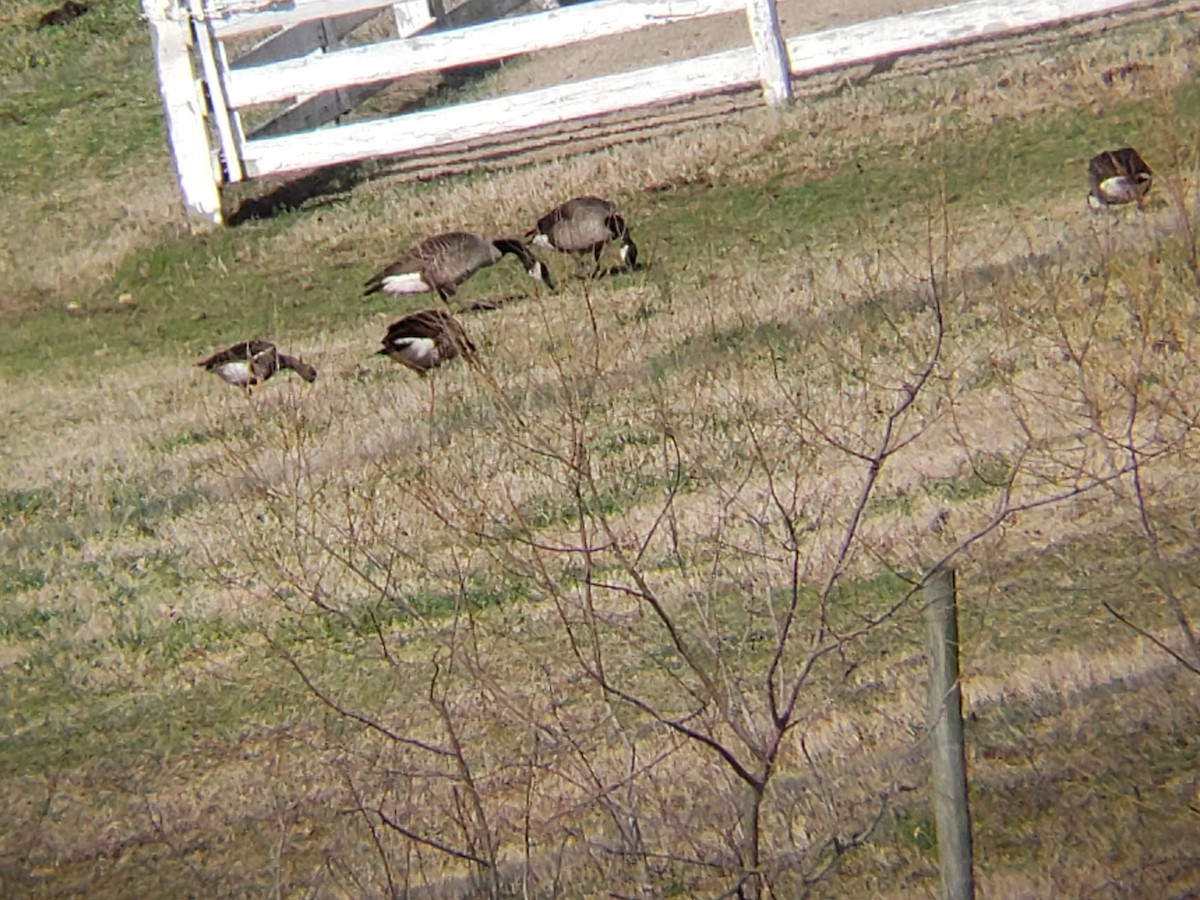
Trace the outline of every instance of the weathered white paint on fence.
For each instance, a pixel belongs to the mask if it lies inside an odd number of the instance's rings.
[[[439,28],[457,28],[504,17],[530,2],[530,0],[468,0],[448,10],[444,6],[443,0],[429,0],[430,8],[438,23]]]
[[[980,0],[796,37],[784,42],[772,0],[607,0],[350,49],[333,49],[327,33],[323,46],[328,50],[285,61],[271,61],[265,52],[256,58],[264,64],[232,68],[225,62],[223,38],[322,18],[355,17],[392,5],[373,0],[293,0],[285,7],[253,9],[249,0],[206,0],[206,21],[196,23],[198,39],[212,40],[224,98],[245,173],[253,176],[284,173],[377,156],[419,152],[470,140],[496,138],[543,126],[761,85],[768,102],[783,102],[789,97],[792,77],[1019,32],[1138,7],[1152,7],[1170,0]],[[751,46],[698,58],[494,99],[317,130],[245,140],[241,136],[238,109],[261,103],[332,96],[329,104],[310,117],[299,113],[292,122],[309,122],[340,113],[347,91],[401,77],[514,56],[611,34],[743,9],[751,29]],[[189,209],[211,216],[215,184],[202,191],[196,186],[212,173],[211,163],[201,167],[197,159],[208,152],[203,123],[185,109],[181,72],[191,67],[167,56],[182,52],[178,44],[159,39],[157,54],[167,116],[182,109],[183,120],[168,124],[177,169]],[[440,0],[423,0],[441,27],[459,24],[473,6],[498,14],[511,10],[523,0],[471,0],[446,13]],[[165,23],[185,0],[143,0],[153,32],[171,31]]]
[[[322,18],[335,18],[362,12],[377,13],[393,4],[379,0],[303,0],[265,8],[260,0],[257,6],[241,6],[220,11],[221,4],[213,4],[212,16],[214,33],[221,39],[281,28],[290,28],[304,22]],[[429,18],[438,22],[444,27],[458,27],[478,21],[505,16],[530,0],[477,0],[459,5],[448,11],[440,0],[428,0],[427,9]]]
[[[588,4],[492,22],[404,40],[385,41],[326,54],[245,69],[232,73],[229,102],[238,108],[285,99],[299,93],[316,93],[342,86],[365,84],[504,58],[647,27],[745,9],[747,0],[642,0],[633,4],[623,0],[597,0]],[[754,6],[767,0],[750,0]]]
[[[337,46],[345,36],[377,15],[373,10],[333,19],[323,19],[302,24],[277,33],[234,60],[226,70],[229,74],[240,68],[263,64],[277,59],[324,52]],[[315,129],[338,118],[375,90],[339,88],[316,96],[301,95],[286,109],[254,128],[250,133],[251,138],[299,132]],[[224,47],[223,42],[217,41],[217,47]]]
[[[203,0],[188,0],[188,6],[194,20],[199,20],[193,32],[209,97],[209,107],[221,149],[221,156],[226,182],[237,182],[242,180],[241,147],[243,140],[240,124],[234,117],[236,113],[226,97],[224,73],[218,68],[216,49],[203,19]]]
[[[378,0],[299,0],[297,2],[275,7],[253,9],[221,15],[220,4],[212,4],[213,8],[210,13],[214,35],[220,40],[276,29],[284,29],[319,19],[345,16],[366,11],[377,12],[390,6],[389,2]]]
[[[889,17],[845,27],[800,36],[787,41],[794,75],[805,75],[836,67],[938,48],[1031,29],[1047,27],[1137,7],[1160,5],[1163,0],[999,0],[975,0],[961,4]]]
[[[199,90],[189,54],[191,28],[186,17],[171,15],[171,0],[142,0],[151,40],[160,94],[175,173],[185,206],[197,218],[219,224],[222,219],[218,184],[221,175],[213,170],[204,116],[204,100]]]
[[[398,0],[393,7],[393,14],[398,36],[405,37],[417,34],[432,25],[436,20],[435,16],[430,12],[429,5],[423,0]]]
[[[732,85],[747,86],[757,83],[760,74],[754,50],[746,48],[655,67],[655,77],[649,80],[643,70],[527,92],[513,96],[412,113],[388,119],[348,124],[320,131],[318,139],[300,144],[293,136],[248,142],[245,163],[249,174],[260,176],[390,154],[402,153],[602,114],[617,109],[651,105],[719,92]]]
[[[245,168],[253,175],[268,175],[390,154],[400,154],[627,109],[682,100],[757,85],[762,77],[756,51],[749,47],[638,71],[577,82],[506,97],[406,115],[378,121],[346,124],[303,143],[293,137],[250,142],[246,149]],[[994,9],[994,0],[977,0],[957,6],[904,15],[797,37],[786,42],[792,75],[801,76],[837,67],[984,38],[1148,3],[1143,0],[1011,0],[1004,11]]]
[[[356,28],[378,15],[378,10],[367,10],[332,18],[326,18],[309,21],[274,33],[237,57],[231,64],[235,69],[264,65],[280,60],[301,57],[311,53],[319,53],[336,44]],[[423,0],[419,0],[416,4],[405,3],[400,6],[419,5],[423,10],[427,8]],[[426,15],[424,24],[432,23],[432,19]],[[403,33],[415,33],[419,28]]]
[[[776,105],[792,101],[792,82],[787,48],[782,35],[775,3],[767,0],[751,0],[746,6],[751,36],[759,62],[760,78],[768,102]]]
[[[379,11],[371,10],[331,19],[327,18],[301,24],[276,33],[233,61],[232,66],[226,68],[227,78],[235,70],[293,57],[325,53],[338,47],[343,39],[354,30],[376,16]],[[386,85],[378,84],[356,87],[341,87],[315,95],[300,95],[290,107],[254,128],[250,137],[262,137],[299,132],[317,128],[344,115]],[[398,34],[402,37],[413,35],[433,24],[426,0],[397,0],[392,7]],[[225,45],[217,40],[217,48]]]

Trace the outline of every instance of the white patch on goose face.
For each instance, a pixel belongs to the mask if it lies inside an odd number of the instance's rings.
[[[402,295],[426,292],[432,290],[420,273],[404,273],[385,277],[382,282],[382,288],[386,293]]]
[[[531,268],[527,269],[527,274],[531,277],[540,280],[544,280],[543,267],[540,262],[535,262]]]
[[[219,365],[212,370],[227,383],[238,386],[244,386],[252,379],[248,361],[231,361]]]
[[[532,244],[535,246],[546,249],[553,249],[553,247],[548,236],[542,233],[538,233],[533,239]]]
[[[627,259],[629,252],[629,244],[623,244],[620,248],[619,253],[619,257],[622,264],[627,264]]]
[[[423,370],[430,368],[438,364],[440,359],[435,340],[427,338],[411,338],[397,341],[393,344],[392,355],[400,361],[415,368]]]

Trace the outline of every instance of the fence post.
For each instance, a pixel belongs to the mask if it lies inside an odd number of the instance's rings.
[[[191,43],[191,24],[187,13],[169,0],[141,0],[148,25],[167,133],[168,146],[185,207],[189,215],[217,225],[222,223],[218,176],[213,167],[212,151],[206,126],[204,101],[199,91],[189,54]]]
[[[781,31],[775,0],[747,0],[747,15],[753,43],[758,57],[759,67],[765,98],[770,105],[779,105],[791,102],[793,96],[790,66],[786,44]]]
[[[418,33],[438,21],[433,5],[426,0],[397,0],[393,4],[393,15],[397,30],[397,36],[403,38]],[[444,11],[439,1],[435,6],[444,16]]]
[[[943,568],[934,572],[923,589],[928,636],[928,653],[930,661],[929,703],[932,726],[932,776],[939,862],[944,900],[971,900],[974,896],[972,865],[972,844],[964,748],[955,575],[953,568]]]

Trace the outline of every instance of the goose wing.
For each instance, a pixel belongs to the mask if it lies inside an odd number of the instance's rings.
[[[1127,177],[1132,178],[1140,174],[1150,175],[1151,171],[1145,161],[1135,149],[1127,147],[1103,151],[1092,158],[1089,162],[1089,180],[1094,188],[1108,179],[1116,177]]]
[[[435,340],[449,332],[462,331],[461,327],[451,314],[444,310],[434,308],[420,311],[410,314],[392,323],[388,327],[385,343],[390,343],[403,339],[418,338]]]
[[[587,250],[599,243],[607,242],[612,236],[607,226],[607,221],[617,210],[613,203],[600,197],[588,195],[570,199],[544,214],[527,236],[543,234],[555,248],[567,251]]]
[[[456,286],[480,269],[497,262],[501,255],[491,241],[479,234],[461,231],[456,231],[433,236],[421,244],[421,251],[430,272],[438,283]]]
[[[491,243],[480,235],[468,232],[454,231],[435,235],[410,248],[364,283],[364,296],[386,289],[388,279],[418,276],[426,283],[426,289],[434,289],[440,286],[456,286],[480,268],[496,261],[498,255]]]
[[[415,312],[391,324],[383,341],[384,351],[407,346],[415,342],[428,341],[436,348],[443,359],[449,359],[461,353],[475,354],[477,349],[458,320],[446,310],[433,308]]]
[[[616,207],[612,202],[593,195],[587,195],[570,199],[550,210],[538,220],[538,230],[553,227],[556,223],[591,216],[601,220],[616,211]]]
[[[240,342],[197,362],[196,365],[210,370],[224,363],[250,360],[264,353],[275,351],[275,345],[269,341],[258,339],[253,339],[248,341]]]

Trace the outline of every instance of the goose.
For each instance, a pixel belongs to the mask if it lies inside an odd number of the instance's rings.
[[[1101,152],[1089,161],[1088,172],[1090,192],[1088,198],[1089,206],[1094,209],[1130,202],[1142,205],[1142,199],[1152,186],[1153,173],[1137,151],[1129,146]]]
[[[476,272],[497,262],[506,254],[513,254],[521,261],[529,275],[543,282],[551,291],[555,288],[547,268],[532,255],[522,242],[514,238],[489,239],[479,234],[462,231],[455,231],[431,236],[407,251],[364,283],[363,297],[381,291],[392,294],[412,294],[435,291],[444,302],[454,296],[458,287]]]
[[[457,319],[443,308],[429,308],[412,313],[390,324],[377,355],[386,356],[424,376],[432,369],[462,354],[469,359],[475,359],[477,349]]]
[[[291,369],[301,376],[304,380],[311,383],[317,378],[317,369],[299,359],[279,352],[276,346],[268,340],[253,339],[239,343],[199,361],[195,365],[215,373],[227,383],[243,388],[249,393],[252,386],[265,382],[281,369]]]
[[[90,6],[73,0],[66,0],[60,6],[46,12],[41,15],[36,26],[38,30],[55,26],[64,26],[90,11]]]
[[[631,270],[637,266],[637,248],[622,217],[612,202],[599,197],[589,195],[570,199],[543,215],[535,227],[526,233],[526,239],[531,238],[534,246],[550,248],[571,254],[581,269],[584,265],[583,254],[592,253],[596,266],[592,274],[598,274],[601,251],[605,245],[614,240],[620,240],[620,258],[624,268]]]

